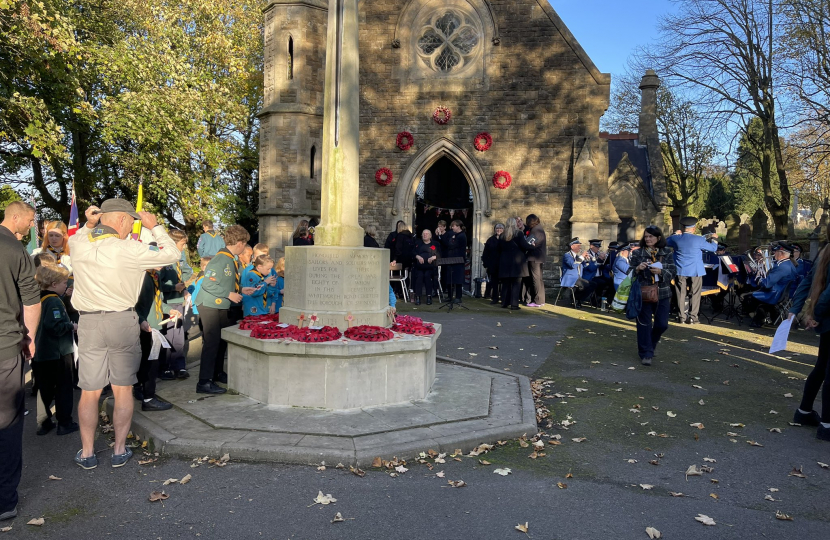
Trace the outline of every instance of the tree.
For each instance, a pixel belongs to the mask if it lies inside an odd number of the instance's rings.
[[[695,93],[695,102],[724,128],[735,124],[744,134],[753,118],[759,118],[761,130],[759,145],[760,177],[765,206],[773,218],[776,238],[786,238],[790,193],[779,133],[777,92],[783,58],[779,59],[775,46],[780,37],[771,0],[685,0],[678,3],[679,13],[664,17],[660,24],[661,35],[658,45],[645,51],[645,57],[670,79]]]

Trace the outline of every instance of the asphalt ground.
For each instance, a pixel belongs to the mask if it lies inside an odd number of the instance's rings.
[[[816,440],[814,428],[789,426],[806,375],[812,366],[818,340],[810,331],[793,331],[790,351],[777,356],[766,354],[773,330],[750,331],[728,320],[694,327],[672,323],[658,349],[654,366],[646,369],[638,363],[633,323],[620,316],[589,309],[579,311],[563,308],[509,312],[470,298],[470,311],[439,312],[436,305],[401,310],[445,325],[438,354],[534,377],[539,395],[541,449],[534,448],[532,432],[526,441],[509,441],[480,456],[411,461],[393,478],[387,468],[368,469],[362,478],[329,462],[325,468],[237,462],[232,455],[224,468],[164,457],[142,466],[136,458],[120,470],[109,468],[108,433],[98,436],[100,467],[85,472],[71,462],[80,445],[78,435],[36,437],[33,400],[28,398],[19,518],[0,524],[13,527],[0,538],[224,538],[324,539],[519,538],[518,524],[528,523],[527,537],[543,539],[648,538],[646,527],[658,529],[664,538],[825,538],[830,530],[830,472],[817,464],[830,462],[830,443]],[[338,499],[329,505],[314,504],[319,490]],[[697,477],[684,475],[690,466],[713,468]],[[187,484],[161,485],[166,479],[193,476]],[[148,496],[163,489],[170,498],[150,503]],[[709,527],[695,520],[702,513],[717,523]],[[198,358],[199,340],[192,342],[191,358]],[[44,517],[43,526],[26,525],[30,519]],[[506,477],[493,472],[496,468],[512,469]],[[794,518],[790,521],[776,519],[776,511]],[[452,487],[448,481],[464,480],[465,487]],[[805,477],[789,476],[798,467]],[[331,523],[338,512],[346,521]]]

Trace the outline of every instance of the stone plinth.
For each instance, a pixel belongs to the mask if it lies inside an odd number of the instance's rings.
[[[425,398],[435,380],[436,358],[436,343],[441,331],[440,325],[436,325],[436,334],[427,337],[406,336],[383,342],[358,342],[345,339],[326,343],[306,343],[278,340],[262,340],[250,337],[250,332],[234,327],[223,329],[222,336],[228,343],[228,368],[229,388],[263,403],[274,405],[334,409],[348,409],[406,402]]]
[[[307,317],[316,312],[319,319],[316,325],[337,327],[342,331],[348,327],[346,316],[350,312],[353,316],[352,326],[361,325],[387,326],[389,322],[387,315],[389,295],[389,251],[385,249],[354,247],[312,246],[286,247],[285,292],[283,305],[280,311],[281,321],[297,325],[297,317],[303,312]]]

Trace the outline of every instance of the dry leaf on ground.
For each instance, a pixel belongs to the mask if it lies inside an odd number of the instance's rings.
[[[313,500],[314,504],[318,504],[327,505],[333,503],[338,500],[330,494],[325,494],[324,495],[322,491],[318,491],[318,496]]]
[[[440,471],[436,473],[435,476],[439,478],[443,478],[445,477],[445,473],[442,471]]]
[[[8,526],[0,528],[0,532],[4,533],[12,530],[12,526]]]
[[[783,397],[788,398],[792,398],[793,396],[793,394],[791,393],[785,393],[783,396]]]
[[[27,521],[27,525],[40,526],[44,525],[45,521],[45,519],[41,517],[42,518],[37,518],[33,519],[28,522]]]
[[[54,475],[49,475],[48,479],[51,480],[61,480],[63,479]]]
[[[715,459],[707,457],[704,457],[703,460],[705,462],[715,463],[717,462]]]
[[[773,496],[768,494],[766,495],[765,495],[764,499],[768,501],[774,502],[778,501],[772,497]]]
[[[500,475],[505,476],[512,473],[512,470],[509,468],[498,468],[493,470],[493,472]]]
[[[662,538],[662,535],[660,531],[652,527],[647,527],[646,530],[645,530],[650,539],[655,540],[653,539],[658,539]]]
[[[666,413],[668,417],[673,418],[677,416],[676,414],[671,411],[667,411],[667,413]]]
[[[152,502],[162,501],[168,499],[169,497],[170,496],[163,491],[153,491],[149,496],[149,501]]]
[[[779,428],[769,428],[769,432],[772,433],[782,433],[781,429]]]
[[[463,480],[459,480],[455,481],[451,480],[448,480],[448,484],[452,487],[455,488],[459,488],[466,487],[467,485]]]
[[[399,473],[406,473],[409,469],[403,466],[404,465],[400,465],[395,467],[395,471]]]
[[[798,468],[793,468],[793,469],[788,475],[788,476],[792,476],[800,478],[808,478],[803,473],[803,466]]]
[[[165,486],[170,485],[170,484],[179,482],[179,480],[175,478],[170,478],[163,482],[163,486]]]
[[[830,465],[827,464],[822,462],[817,462],[817,463],[821,468],[826,469],[830,468]]]
[[[689,476],[702,476],[702,471],[698,469],[697,465],[691,465],[687,470],[685,473],[686,479],[687,481]]]
[[[748,439],[747,443],[752,446],[761,447],[763,447],[763,445],[755,441],[749,440]]]
[[[340,512],[337,512],[331,522],[333,523],[344,522],[345,520]]]
[[[779,511],[776,511],[775,517],[779,520],[789,521],[793,521],[793,517]]]
[[[704,424],[698,422],[696,423],[692,423],[691,422],[690,427],[694,427],[700,430],[704,429]]]
[[[362,470],[359,468],[351,466],[349,466],[349,471],[359,477],[365,477],[366,473]]]
[[[566,483],[558,482],[557,483],[557,487],[560,489],[567,489],[568,485]]]
[[[640,487],[644,490],[649,490],[653,489],[654,486],[649,484],[639,484]]]
[[[375,468],[379,468],[382,467],[382,459],[379,457],[375,457],[372,462],[371,467]]]
[[[779,489],[777,488],[769,488],[769,491],[773,493],[778,492],[779,492]]]
[[[714,499],[717,500],[719,500],[719,496],[718,495],[714,493],[710,493],[709,496]]]
[[[321,472],[326,470],[326,466],[324,465],[320,465],[322,466],[318,466],[316,470]]]
[[[701,514],[697,514],[699,515],[695,517],[695,520],[705,525],[712,526],[716,525],[716,523],[711,517]]]
[[[181,484],[187,484],[192,478],[193,477],[189,474],[187,474],[178,482]]]
[[[685,497],[685,495],[681,492],[671,492],[671,491],[669,492],[672,497]]]
[[[517,530],[524,533],[528,533],[529,527],[529,522],[524,523],[526,524],[519,524],[514,528]]]
[[[581,437],[577,438],[573,438],[572,441],[576,443],[580,443],[585,441],[588,439],[585,437]]]

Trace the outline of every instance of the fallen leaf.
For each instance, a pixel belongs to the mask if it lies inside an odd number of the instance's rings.
[[[671,492],[671,491],[669,492],[672,497],[685,497],[685,495],[681,492]]]
[[[440,471],[436,473],[435,476],[439,478],[443,478],[445,477],[445,473],[442,471]]]
[[[350,466],[348,470],[357,476],[362,478],[366,475],[365,471],[362,470],[356,467]]]
[[[717,462],[715,459],[707,457],[704,457],[703,460],[705,462],[715,463]]]
[[[700,406],[705,405],[705,403],[703,399],[702,399],[698,402]]]
[[[644,490],[649,490],[653,489],[654,486],[649,484],[639,484],[640,487]]]
[[[491,462],[484,460],[479,460],[479,463],[482,465],[486,466],[491,465]]]
[[[788,398],[792,398],[793,396],[793,394],[791,393],[785,393],[783,396],[783,397]]]
[[[26,525],[41,526],[45,523],[45,519],[41,517],[42,518],[37,518],[33,519],[26,523],[28,524]]]
[[[659,464],[659,460],[655,459],[656,460],[650,460],[649,463],[653,465],[658,466]]]
[[[765,495],[764,499],[768,501],[775,502],[776,502],[776,498],[775,500],[771,495],[767,494],[768,495]]]
[[[333,523],[344,522],[345,520],[340,512],[337,512],[331,522]]]
[[[573,438],[572,441],[576,443],[580,443],[585,441],[588,439],[585,437],[581,437],[577,438]]]
[[[781,491],[777,488],[769,488],[769,491],[773,493]]]
[[[557,487],[560,489],[567,489],[567,484],[561,482],[557,482]]]
[[[4,533],[12,530],[12,526],[8,526],[0,528],[0,532]]]
[[[698,422],[699,423],[692,423],[691,422],[690,427],[694,427],[700,430],[704,429],[704,425],[703,424]]]
[[[525,525],[519,524],[514,528],[517,530],[524,533],[527,533],[529,529],[529,521],[524,524]]]
[[[324,465],[320,465],[322,466],[317,467],[317,471],[321,471],[321,472],[326,470],[326,466]]]
[[[402,474],[407,472],[408,470],[409,469],[403,466],[404,465],[400,465],[395,467],[395,471]]]
[[[708,526],[712,526],[716,525],[716,523],[713,519],[708,516],[699,513],[695,520],[703,524]]]
[[[702,471],[697,468],[697,465],[690,465],[685,474],[687,481],[689,476],[702,476]]]
[[[162,501],[168,499],[169,497],[170,496],[163,491],[153,491],[149,496],[149,501],[152,502]]]
[[[322,491],[318,491],[318,496],[314,499],[313,503],[316,504],[328,505],[337,501],[337,499],[333,498],[331,494],[325,494],[324,495]]]
[[[165,486],[170,485],[170,484],[179,482],[179,480],[174,478],[170,478],[163,482],[163,486]]]
[[[372,462],[371,467],[374,468],[378,468],[382,467],[382,459],[379,457],[375,457]]]
[[[627,459],[627,462],[630,464],[636,464],[638,461],[635,459]]]
[[[647,527],[645,531],[651,540],[662,538],[660,531],[652,527]]]
[[[783,513],[777,510],[775,516],[777,520],[793,521],[793,517],[789,515]]]
[[[230,457],[229,453],[226,453],[218,460],[222,463],[226,463],[230,461]]]
[[[769,414],[773,414],[777,415],[778,413],[778,412],[774,410],[770,410],[769,413]]]
[[[667,411],[667,413],[666,413],[668,417],[673,418],[677,416],[676,414],[671,411]]]
[[[570,473],[567,473],[565,477],[566,479],[570,479],[573,478],[573,474],[569,472]]]
[[[462,480],[454,481],[449,479],[448,483],[451,487],[456,488],[460,488],[465,487],[468,485]]]
[[[703,389],[703,387],[699,385],[692,385],[693,388],[699,389]]]
[[[493,470],[493,472],[502,476],[506,476],[510,474],[511,474],[512,470],[509,468],[498,468]]]
[[[54,475],[51,475],[47,478],[50,480],[61,480],[63,479]]]
[[[535,451],[528,456],[530,459],[534,459],[534,460],[538,458],[539,457],[537,452]]]
[[[576,388],[576,390],[578,393],[583,392],[587,392],[588,390],[589,389],[581,388]]]
[[[503,325],[499,322],[497,322],[497,327],[501,327]]]
[[[798,468],[793,468],[793,469],[788,475],[788,476],[792,476],[800,478],[808,478],[803,473],[803,466]]]
[[[158,461],[158,458],[149,458],[145,460],[139,460],[138,463],[140,465],[144,465],[152,463]],[[195,468],[195,467],[199,465],[193,464],[190,466]]]
[[[714,493],[710,493],[710,497],[716,500],[719,500],[719,496],[718,495]]]
[[[830,468],[830,465],[821,462],[817,462],[817,463],[821,468],[826,469]]]
[[[748,439],[747,443],[752,446],[761,447],[763,447],[763,445],[755,441],[749,440]]]
[[[746,426],[742,423],[729,423],[730,427],[742,428]]]
[[[779,428],[770,428],[769,431],[771,433],[782,433],[781,429]]]

